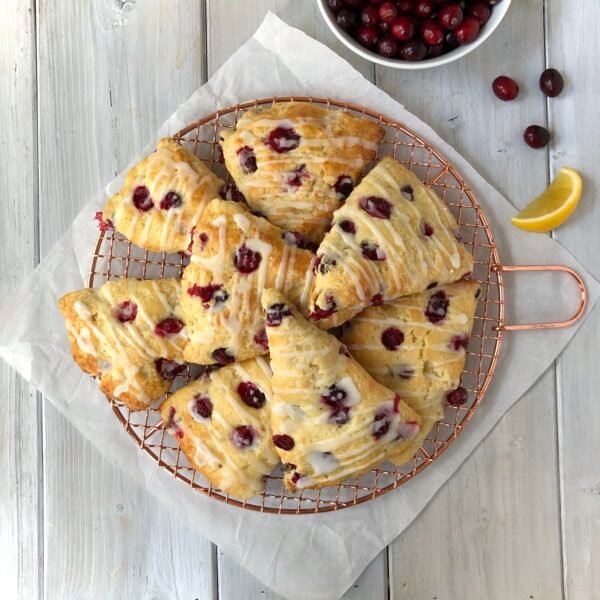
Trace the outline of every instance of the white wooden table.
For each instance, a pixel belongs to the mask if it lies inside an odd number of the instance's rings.
[[[180,102],[187,98],[253,33],[268,9],[340,52],[366,76],[431,125],[471,161],[489,181],[520,206],[542,190],[556,169],[566,163],[583,172],[587,192],[577,215],[555,236],[600,278],[600,205],[593,200],[598,187],[600,70],[597,61],[600,9],[596,0],[516,0],[500,30],[478,51],[447,68],[413,73],[377,68],[345,51],[325,27],[312,0],[3,0],[0,15],[0,293],[7,296],[51,248],[89,197],[122,168]],[[600,423],[598,337],[600,313],[597,309],[559,360],[501,422],[404,535],[382,552],[347,594],[346,599],[477,600],[590,600],[600,597]],[[0,591],[1,598],[197,599],[248,600],[277,597],[208,542],[183,528],[176,515],[132,484],[19,377],[2,363],[0,367]],[[548,103],[537,89],[537,77],[546,64],[559,68],[566,77],[566,92]],[[525,125],[547,122],[555,132],[554,142],[548,151],[532,151],[519,138]],[[512,74],[521,84],[522,94],[517,102],[502,105],[491,96],[490,82],[501,73]],[[540,292],[540,301],[549,301],[548,293]]]

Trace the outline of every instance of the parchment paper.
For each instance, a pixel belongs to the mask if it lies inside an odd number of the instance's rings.
[[[260,514],[225,505],[200,494],[175,479],[138,449],[119,424],[93,379],[81,373],[70,356],[64,325],[55,300],[64,293],[84,285],[97,232],[92,215],[103,205],[106,195],[114,193],[121,184],[123,173],[84,207],[69,231],[0,311],[0,355],[49,398],[88,439],[139,483],[169,506],[175,506],[188,525],[214,542],[273,590],[292,599],[327,599],[339,597],[363,571],[370,561],[411,523],[436,492],[483,439],[512,404],[536,381],[576,332],[577,328],[506,335],[496,376],[476,416],[459,439],[436,463],[403,487],[376,500],[337,513],[297,517]],[[286,94],[327,96],[366,105],[408,125],[442,151],[464,176],[482,204],[496,237],[503,263],[559,263],[574,267],[586,279],[591,308],[599,296],[600,286],[566,250],[547,236],[523,233],[508,225],[514,208],[432,130],[367,80],[329,49],[269,14],[254,36],[200,89],[175,112],[157,133],[157,139],[221,107],[256,98]],[[508,321],[524,315],[545,318],[543,306],[538,306],[540,281],[532,277],[515,277],[507,288]],[[572,314],[577,305],[577,293],[566,277],[555,277],[545,285],[552,285],[552,316]],[[151,150],[150,146],[131,160],[133,164]]]

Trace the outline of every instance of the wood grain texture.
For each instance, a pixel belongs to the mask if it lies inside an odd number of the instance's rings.
[[[0,221],[0,298],[12,293],[20,282],[24,269],[32,270],[36,259],[36,201],[37,197],[35,91],[35,25],[31,10],[31,1],[9,0],[0,7],[0,133],[0,155],[4,158],[0,170],[0,207],[2,214]],[[0,366],[0,405],[2,409],[0,420],[0,579],[3,598],[37,598],[41,591],[38,514],[41,509],[39,502],[40,462],[39,418],[36,392],[3,362]]]
[[[600,405],[597,399],[600,386],[600,362],[598,352],[598,333],[600,329],[600,310],[597,306],[576,337],[558,360],[559,457],[561,474],[562,525],[565,599],[573,600],[597,598],[600,592],[600,472],[597,458],[600,454]],[[597,200],[599,192],[597,160],[599,155],[597,92],[600,88],[600,72],[597,66],[596,52],[590,47],[598,32],[598,3],[588,0],[578,4],[578,10],[569,10],[565,3],[547,2],[547,66],[557,68],[564,75],[566,86],[562,95],[548,101],[549,126],[554,135],[550,150],[550,161],[552,177],[563,166],[573,167],[583,174],[584,192],[580,206],[570,221],[555,233],[555,237],[576,255],[596,278],[600,278],[600,239],[597,232],[600,221],[600,206]]]

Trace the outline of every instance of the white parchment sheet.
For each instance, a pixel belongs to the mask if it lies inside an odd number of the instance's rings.
[[[463,434],[437,462],[403,487],[376,500],[332,514],[301,516],[279,516],[262,514],[231,507],[197,493],[159,467],[133,443],[117,421],[95,382],[80,371],[71,358],[63,322],[55,303],[65,292],[84,286],[97,233],[92,215],[121,184],[123,173],[86,205],[61,241],[0,310],[0,355],[49,398],[86,437],[126,472],[168,506],[175,506],[188,525],[213,541],[269,587],[292,599],[336,599],[355,581],[371,560],[410,524],[448,478],[491,430],[498,420],[539,377],[576,332],[577,327],[506,335],[497,372],[481,407]],[[219,108],[256,98],[288,94],[324,96],[361,104],[401,121],[442,151],[461,172],[483,206],[497,240],[500,257],[504,264],[558,263],[572,266],[586,279],[591,308],[599,296],[600,286],[566,250],[550,237],[519,232],[508,223],[515,209],[470,166],[426,125],[369,82],[331,50],[269,14],[258,30],[201,89],[177,109],[156,135],[158,139]],[[524,315],[545,318],[543,300],[552,297],[552,316],[572,314],[579,300],[574,286],[567,277],[554,276],[551,280],[522,276],[509,279],[506,291],[509,323]],[[552,286],[552,294],[540,294],[540,283]],[[151,150],[149,145],[132,163]]]

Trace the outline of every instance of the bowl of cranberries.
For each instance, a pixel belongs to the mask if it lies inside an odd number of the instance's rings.
[[[508,10],[511,0],[316,0],[327,23],[337,37],[349,48],[363,57],[376,63],[402,69],[421,69],[447,64],[469,53],[485,41],[499,25]]]

